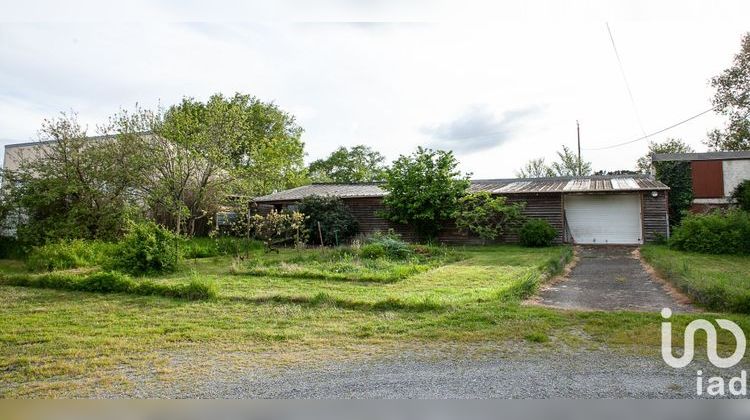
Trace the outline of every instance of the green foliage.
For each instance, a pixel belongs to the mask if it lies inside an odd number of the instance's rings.
[[[0,259],[19,259],[25,257],[25,249],[18,239],[14,238],[15,237],[0,236]]]
[[[592,171],[591,166],[591,162],[584,161],[583,158],[579,159],[578,155],[572,152],[568,147],[563,145],[562,150],[557,152],[559,161],[552,163],[551,168],[557,176],[585,176],[590,175]]]
[[[692,214],[685,217],[679,226],[675,228],[669,241],[670,247],[680,250],[712,254],[750,254],[750,214],[739,209],[726,212],[717,211],[709,214]]]
[[[551,246],[558,235],[557,231],[544,219],[530,219],[524,223],[519,232],[519,238],[521,245],[528,247],[546,247]]]
[[[669,217],[670,225],[675,226],[680,223],[684,215],[691,206],[693,199],[692,183],[690,162],[682,161],[664,161],[660,162],[654,162],[655,171],[655,178],[670,187],[668,198]]]
[[[742,211],[750,212],[750,180],[743,180],[735,189],[732,194],[732,198],[736,200],[739,207]]]
[[[652,161],[652,154],[677,153],[693,153],[695,150],[689,145],[680,139],[670,138],[662,142],[658,142],[650,141],[648,147],[648,153],[637,160],[636,166],[639,172],[643,174],[647,174],[651,173]],[[653,162],[654,166],[658,166],[662,162]]]
[[[359,225],[351,211],[339,197],[308,196],[301,201],[296,209],[301,213],[305,215],[305,229],[310,232],[309,239],[310,244],[320,244],[320,236],[318,233],[318,222],[320,225],[320,232],[323,238],[323,245],[338,245],[345,242],[359,232]]]
[[[707,145],[713,150],[750,150],[750,95],[747,94],[750,90],[750,31],[743,36],[740,52],[734,58],[732,66],[724,71],[719,75],[711,79],[711,84],[716,90],[713,99],[713,103],[717,112],[727,117],[727,124],[723,130],[715,130],[708,133]]]
[[[278,212],[274,210],[265,215],[255,214],[250,217],[249,224],[251,235],[255,238],[262,241],[268,249],[273,249],[276,245],[289,244],[299,245],[305,243],[309,233],[305,226],[306,217],[301,213],[296,211],[292,212]]]
[[[400,236],[392,231],[386,233],[376,232],[368,236],[364,240],[365,245],[361,248],[366,249],[375,254],[379,253],[379,249],[382,249],[383,256],[392,259],[398,260],[405,259],[413,255],[412,249],[409,244],[402,240]]]
[[[135,280],[124,274],[116,272],[101,272],[83,276],[60,272],[37,275],[31,275],[25,274],[0,276],[0,284],[25,287],[66,290],[99,293],[120,293],[138,295],[152,295],[192,300],[214,299],[217,295],[217,291],[214,283],[194,279],[186,284],[162,284],[147,280]]]
[[[507,198],[500,196],[494,197],[487,192],[479,192],[464,196],[459,201],[459,208],[453,215],[457,226],[460,230],[473,233],[486,240],[494,240],[513,228],[524,219],[522,213],[526,203],[507,203]]]
[[[412,225],[417,234],[426,239],[434,238],[457,209],[459,200],[466,192],[469,186],[468,175],[462,175],[457,169],[458,163],[452,152],[420,148],[410,156],[400,156],[386,172],[384,188],[388,193],[383,200],[387,210],[382,215],[393,222]]]
[[[372,259],[384,258],[386,255],[386,250],[383,244],[378,243],[364,244],[359,250],[359,256],[363,258]]]
[[[318,182],[330,182],[345,183],[382,181],[384,178],[384,171],[386,167],[384,164],[385,159],[383,155],[367,146],[363,145],[356,145],[349,150],[345,147],[340,147],[325,159],[320,159],[311,163],[309,167],[309,173],[312,180]]]
[[[516,177],[521,178],[529,178],[552,177],[556,175],[554,170],[550,167],[546,165],[544,158],[538,158],[529,160],[520,170],[516,171]]]
[[[49,271],[96,266],[100,266],[106,263],[108,258],[112,256],[116,247],[116,244],[97,241],[71,240],[73,241],[65,241],[33,247],[27,257],[26,264],[29,269],[35,271]]]
[[[252,251],[257,251],[262,250],[263,244],[257,240],[230,236],[217,236],[213,237],[194,237],[185,241],[183,247],[183,257],[188,259],[213,257],[230,255],[233,256],[244,255]]]
[[[183,241],[182,239],[165,228],[152,222],[144,222],[138,223],[132,222],[125,237],[118,243],[113,257],[108,265],[109,268],[119,270],[130,274],[139,275],[169,273],[176,270],[181,259],[181,252],[180,247]]]

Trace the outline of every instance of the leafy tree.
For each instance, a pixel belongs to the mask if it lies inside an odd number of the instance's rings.
[[[320,240],[318,232],[318,222],[320,225],[320,233],[323,237],[323,241],[322,245],[338,245],[357,234],[359,230],[359,226],[357,221],[351,211],[341,199],[337,197],[311,196],[303,199],[299,204],[297,210],[306,216],[305,223],[306,229],[311,232],[310,239],[310,243],[316,244],[320,244]]]
[[[320,159],[311,163],[309,167],[309,171],[311,179],[318,182],[335,182],[342,183],[383,181],[384,177],[384,171],[386,167],[383,163],[385,159],[383,155],[367,146],[363,145],[358,145],[351,148],[350,150],[345,147],[340,147],[325,159]]]
[[[727,117],[728,121],[724,129],[709,132],[706,144],[713,150],[727,151],[740,150],[750,150],[750,32],[745,34],[741,42],[740,52],[734,58],[733,65],[711,80],[711,84],[716,90],[712,101],[717,112]]]
[[[647,174],[651,173],[652,163],[652,154],[675,153],[693,153],[694,149],[690,146],[680,139],[670,138],[662,142],[649,142],[648,149],[648,153],[638,159],[636,165],[637,169],[640,173]]]
[[[579,159],[577,154],[573,153],[568,147],[563,145],[562,151],[558,151],[557,153],[559,161],[552,163],[551,168],[557,176],[583,176],[590,175],[592,171],[590,162],[583,161],[583,159]]]
[[[516,227],[523,218],[522,212],[526,203],[507,203],[507,198],[502,196],[494,197],[487,192],[479,192],[464,196],[459,201],[459,208],[453,216],[459,229],[465,232],[471,232],[486,240],[493,240],[501,236],[507,231]]]
[[[739,207],[746,212],[750,212],[750,180],[743,180],[735,189],[732,194],[732,198],[736,200]]]
[[[550,167],[546,165],[544,158],[530,159],[524,166],[516,172],[516,177],[521,178],[530,178],[551,177],[555,176],[555,172]]]
[[[132,171],[127,160],[122,158],[121,152],[128,147],[114,138],[89,138],[85,129],[78,123],[76,113],[62,114],[58,117],[44,121],[39,132],[39,144],[30,155],[22,156],[18,170],[3,170],[5,216],[13,215],[17,224],[17,236],[27,244],[41,244],[66,239],[86,238],[91,239],[111,239],[121,235],[136,203],[131,193],[129,175]]]
[[[458,208],[460,198],[464,196],[469,186],[468,174],[463,176],[457,169],[458,163],[452,152],[419,147],[416,152],[409,156],[401,155],[385,173],[385,181],[383,188],[389,193],[384,197],[385,210],[382,215],[396,223],[409,224],[414,226],[416,233],[424,239],[434,238],[449,218],[453,215]]]

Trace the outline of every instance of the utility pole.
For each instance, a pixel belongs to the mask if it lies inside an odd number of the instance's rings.
[[[578,120],[576,120],[577,130],[577,136],[578,156],[578,176],[582,176],[582,166],[581,153],[580,132],[580,125]]]

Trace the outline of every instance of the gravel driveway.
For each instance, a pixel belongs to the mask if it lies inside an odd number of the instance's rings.
[[[627,356],[607,351],[581,351],[568,355],[549,354],[517,358],[486,357],[479,360],[468,358],[447,358],[440,360],[430,360],[415,354],[405,354],[387,360],[337,363],[314,369],[299,367],[270,372],[255,371],[233,380],[214,380],[194,389],[187,397],[217,398],[691,398],[695,397],[695,369],[672,369],[665,365],[659,357]]]
[[[666,307],[676,312],[689,312],[695,310],[688,304],[679,302],[644,266],[638,256],[637,247],[619,246],[580,246],[575,249],[578,261],[567,277],[563,280],[547,288],[540,293],[537,303],[547,306],[570,309],[653,311],[657,312]]]

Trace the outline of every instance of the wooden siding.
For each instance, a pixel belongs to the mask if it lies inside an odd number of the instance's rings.
[[[693,193],[695,198],[719,198],[724,197],[724,191],[723,170],[722,161],[718,160],[710,160],[708,161],[691,161],[691,168]]]
[[[660,238],[667,238],[669,229],[667,216],[668,212],[668,204],[667,193],[664,191],[659,191],[657,197],[652,197],[650,192],[642,194],[642,218],[643,238],[645,243],[653,242]]]
[[[360,233],[367,234],[379,231],[384,232],[392,229],[408,241],[414,241],[418,239],[414,231],[408,226],[390,222],[378,216],[378,213],[384,209],[382,198],[342,198],[360,224]],[[555,242],[561,244],[564,240],[563,195],[559,193],[539,193],[537,194],[514,194],[508,196],[509,202],[525,202],[524,215],[530,218],[537,218],[546,220],[559,232]],[[658,197],[652,197],[650,191],[642,193],[643,238],[645,242],[652,242],[657,239],[659,235],[666,236],[668,231],[667,212],[667,191],[658,191]],[[478,237],[460,232],[452,222],[448,222],[438,237],[438,241],[451,244],[480,244],[484,242]],[[495,241],[501,243],[518,243],[518,233],[510,233]],[[273,203],[280,208],[295,203],[289,201]]]

